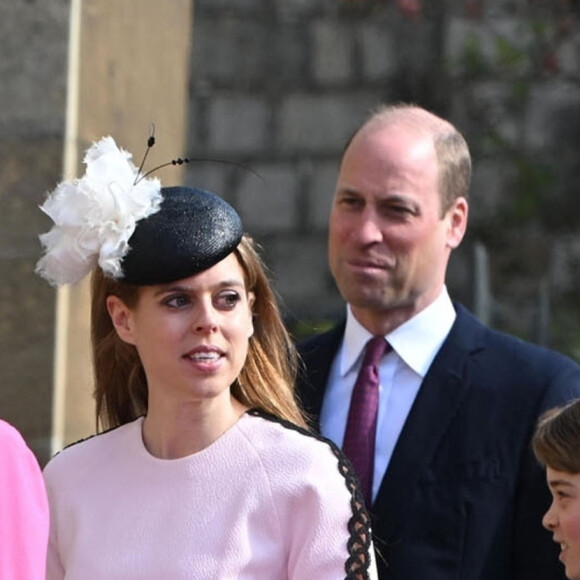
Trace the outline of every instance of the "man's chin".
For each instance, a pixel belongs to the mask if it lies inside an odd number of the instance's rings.
[[[393,294],[389,294],[374,292],[362,292],[352,292],[347,295],[344,293],[342,294],[344,299],[355,308],[370,311],[387,313],[394,310],[403,309],[412,306],[411,302]]]

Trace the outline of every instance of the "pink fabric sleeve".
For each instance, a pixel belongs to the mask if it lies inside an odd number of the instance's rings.
[[[5,580],[40,580],[45,578],[45,573],[49,518],[47,498],[41,471],[36,459],[17,430],[6,422],[0,420],[0,579]]]

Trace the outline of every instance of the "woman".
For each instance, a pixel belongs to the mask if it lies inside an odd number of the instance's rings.
[[[49,516],[46,494],[40,468],[35,457],[18,431],[7,422],[0,420],[0,578],[7,579],[39,580],[44,579],[45,564],[48,538]]]
[[[543,526],[552,532],[554,541],[560,545],[560,559],[564,565],[567,578],[571,580],[580,580],[580,400],[576,400],[565,406],[548,411],[539,421],[533,440],[534,453],[541,464],[545,466],[548,485],[552,495],[552,504],[543,519]]]
[[[86,175],[78,181],[61,184],[42,207],[56,223],[42,239],[47,251],[37,270],[53,284],[74,283],[92,269],[92,335],[98,420],[110,430],[67,448],[49,462],[44,473],[52,512],[47,579],[123,579],[196,578],[299,579],[376,578],[368,519],[348,463],[334,446],[307,433],[292,394],[296,357],[259,258],[234,209],[214,194],[191,188],[162,188],[157,180],[143,177],[109,137],[88,149]]]

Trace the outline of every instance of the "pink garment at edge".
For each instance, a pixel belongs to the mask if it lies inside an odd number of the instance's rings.
[[[40,468],[36,459],[17,430],[4,421],[0,420],[0,580],[40,580],[45,578],[46,555],[49,523],[47,498]]]

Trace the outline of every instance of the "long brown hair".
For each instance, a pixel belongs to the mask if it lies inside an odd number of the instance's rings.
[[[265,267],[251,238],[245,235],[234,252],[243,270],[247,292],[254,292],[253,317],[254,332],[249,342],[247,359],[238,378],[231,387],[233,396],[244,405],[260,409],[304,427],[304,420],[294,397],[294,386],[297,369],[297,354],[290,336],[283,323],[275,295],[268,278]],[[130,308],[134,308],[139,300],[139,288],[107,277],[98,268],[93,273],[92,284],[91,333],[95,380],[96,420],[105,429],[130,422],[139,416],[147,413],[148,403],[147,381],[144,370],[135,347],[122,341],[117,335],[107,310],[106,299],[108,295],[116,295]]]

